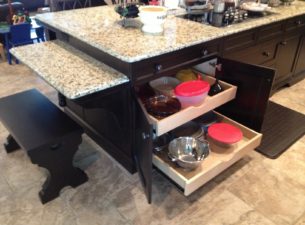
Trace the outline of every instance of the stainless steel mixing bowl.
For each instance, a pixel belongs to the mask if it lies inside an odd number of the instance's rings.
[[[175,162],[180,166],[186,169],[192,170],[198,167],[201,162],[208,156],[210,151],[209,144],[207,141],[202,141],[196,138],[190,137],[180,137],[175,139],[170,142],[168,148],[169,152],[168,155],[171,160]]]

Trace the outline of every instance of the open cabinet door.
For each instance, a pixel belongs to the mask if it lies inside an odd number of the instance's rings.
[[[145,192],[149,204],[151,201],[152,179],[152,142],[153,136],[152,129],[152,125],[150,125],[138,102],[136,98],[135,99],[135,136],[134,157],[136,164],[137,170]]]
[[[275,73],[275,70],[260,66],[243,63],[232,60],[221,58],[219,58],[215,76],[219,79],[237,86],[236,98],[233,100],[216,109],[217,111],[254,130],[260,132],[268,103],[269,98]]]

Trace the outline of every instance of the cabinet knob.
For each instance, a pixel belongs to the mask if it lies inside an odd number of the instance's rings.
[[[282,41],[280,44],[284,46],[287,45],[287,41]]]
[[[270,52],[265,51],[261,54],[263,54],[263,56],[269,57],[270,56]]]
[[[145,140],[151,137],[150,136],[150,135],[143,132],[142,135],[142,139]]]
[[[155,67],[156,72],[158,72],[162,70],[162,65],[160,64],[156,64]]]
[[[202,55],[205,56],[209,54],[208,50],[207,49],[203,49],[202,51]]]
[[[296,21],[295,22],[296,25],[301,25],[301,20],[298,20]]]

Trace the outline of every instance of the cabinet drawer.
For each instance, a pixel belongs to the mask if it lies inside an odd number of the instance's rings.
[[[141,104],[142,109],[146,116],[150,124],[152,124],[155,132],[157,136],[159,136],[187,122],[225,103],[235,98],[237,89],[236,86],[231,85],[227,83],[220,81],[220,83],[224,90],[221,92],[213,96],[207,96],[205,100],[201,105],[197,106],[191,106],[181,110],[174,114],[163,119],[159,120],[147,113],[145,107]],[[211,84],[215,82],[214,78],[206,76],[203,78]]]
[[[180,167],[179,167],[168,159],[167,151],[160,152],[153,155],[153,164],[161,171],[165,174],[184,190],[184,194],[187,196],[209,181],[216,176],[236,162],[249,152],[255,149],[259,145],[261,141],[262,135],[228,118],[218,114],[222,122],[229,123],[241,129],[243,135],[243,139],[237,143],[228,148],[223,148],[216,145],[212,142],[208,140],[210,144],[211,151],[209,156],[203,161],[199,167],[192,171],[187,171]]]
[[[282,34],[283,36],[284,30],[284,23],[280,22],[278,23],[276,23],[262,27],[259,30],[258,40],[259,42],[269,40],[275,38],[281,37]]]
[[[247,63],[260,65],[272,60],[274,60],[276,56],[277,45],[277,41],[276,40],[272,40],[258,45],[241,50],[233,53],[230,53],[223,55],[227,58]]]
[[[255,37],[256,31],[254,30],[250,30],[252,31],[248,31],[241,33],[235,34],[226,38],[225,37],[223,49],[225,53],[226,52],[231,52],[237,50],[243,49],[247,47],[252,46],[255,44]]]
[[[138,83],[144,83],[150,80],[162,75],[168,71],[177,70],[181,68],[189,67],[195,65],[204,61],[208,60],[211,55],[217,56],[220,48],[218,41],[212,41],[204,44],[200,44],[170,53],[140,61],[132,64],[132,75],[134,80]]]
[[[285,28],[286,32],[299,31],[297,30],[305,29],[305,16],[303,15],[304,16],[299,16],[291,19],[287,21]]]

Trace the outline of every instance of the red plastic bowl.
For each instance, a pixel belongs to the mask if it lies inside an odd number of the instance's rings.
[[[184,82],[178,85],[175,89],[175,94],[179,96],[190,97],[197,96],[209,91],[210,87],[210,85],[208,82],[200,80],[194,80],[190,81]]]
[[[190,81],[184,82],[178,85],[175,89],[175,95],[179,100],[181,102],[182,108],[185,108],[189,106],[195,106],[199,105],[203,102],[207,95],[210,88],[210,84],[208,82],[200,80]]]
[[[233,144],[241,140],[243,136],[243,135],[240,129],[230,124],[224,123],[214,123],[216,124],[212,124],[208,129],[208,135],[213,139],[221,143],[226,144]]]

